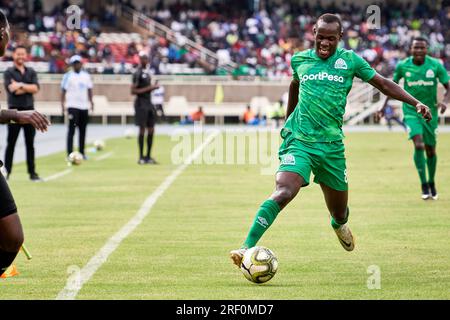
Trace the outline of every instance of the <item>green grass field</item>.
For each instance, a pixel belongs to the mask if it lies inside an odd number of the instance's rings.
[[[159,199],[146,219],[123,242],[79,292],[77,299],[421,299],[450,298],[450,257],[449,253],[450,171],[450,134],[440,134],[437,184],[440,195],[439,201],[421,201],[419,181],[412,162],[412,144],[401,133],[354,133],[347,135],[346,143],[350,190],[350,224],[356,239],[356,250],[350,253],[343,250],[329,224],[328,215],[320,189],[315,183],[300,191],[299,195],[281,214],[259,243],[272,249],[277,255],[280,263],[277,275],[263,286],[249,283],[228,258],[228,251],[240,246],[259,206],[274,189],[274,176],[261,174],[259,165],[190,165]],[[30,262],[21,253],[15,262],[21,274],[15,278],[0,279],[0,299],[54,299],[65,285],[72,266],[83,267],[108,239],[134,216],[144,201],[177,166],[171,163],[171,150],[175,143],[167,136],[157,136],[154,155],[161,164],[156,166],[137,166],[135,139],[108,140],[106,150],[96,154],[68,175],[45,183],[28,182],[24,164],[16,165],[10,182],[24,227],[27,246],[34,256]],[[67,169],[62,153],[38,159],[38,172],[45,177]],[[369,276],[367,270],[373,264],[381,269],[381,289],[369,290],[366,283]],[[102,161],[94,161],[97,156],[113,151],[112,156]]]

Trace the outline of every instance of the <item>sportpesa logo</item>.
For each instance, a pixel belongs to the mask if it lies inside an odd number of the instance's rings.
[[[337,82],[342,83],[344,83],[344,77],[341,76],[328,74],[327,72],[319,72],[321,73],[313,74],[306,75],[308,74],[306,74],[301,77],[301,79],[300,83],[303,83],[309,80],[318,80],[322,81],[325,80]]]
[[[432,81],[416,80],[418,81],[406,81],[406,82],[409,87],[418,86],[433,86],[434,84],[434,82]]]

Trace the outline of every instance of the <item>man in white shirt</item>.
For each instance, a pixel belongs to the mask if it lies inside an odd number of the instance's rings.
[[[85,160],[86,158],[84,150],[85,144],[86,129],[88,122],[88,116],[89,104],[92,112],[94,108],[92,89],[93,86],[90,75],[86,71],[82,70],[81,56],[75,55],[70,58],[70,63],[73,69],[65,74],[62,80],[61,87],[62,91],[61,100],[62,112],[64,116],[67,109],[69,120],[69,125],[67,139],[67,155],[73,152],[73,139],[76,127],[79,127],[79,151],[83,156]]]
[[[165,121],[165,117],[163,108],[165,91],[164,86],[160,85],[158,80],[155,81],[155,86],[159,86],[159,87],[151,92],[151,101],[159,118],[164,122]]]

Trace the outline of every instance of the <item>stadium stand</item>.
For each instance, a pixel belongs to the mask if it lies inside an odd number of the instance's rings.
[[[106,6],[104,14],[100,17],[84,15],[81,24],[81,31],[60,36],[65,31],[64,18],[61,13],[66,1],[48,13],[44,13],[41,8],[34,8],[33,15],[24,14],[23,1],[0,1],[0,8],[10,13],[17,25],[30,33],[29,38],[24,40],[20,32],[14,36],[10,49],[18,42],[25,41],[30,48],[32,61],[45,61],[49,63],[48,72],[61,73],[65,67],[65,59],[72,54],[77,53],[83,56],[95,73],[131,73],[133,65],[137,63],[137,54],[141,49],[151,53],[154,74],[212,73],[198,65],[199,57],[196,51],[186,49],[185,43],[190,40],[209,50],[219,58],[213,72],[220,75],[228,72],[221,66],[236,61],[236,68],[232,71],[235,76],[261,76],[271,78],[290,77],[289,63],[292,52],[310,47],[312,43],[312,26],[317,15],[326,11],[336,11],[335,4],[311,6],[305,1],[300,5],[293,1],[285,1],[279,6],[276,2],[266,1],[265,9],[251,13],[245,6],[245,1],[212,2],[194,1],[166,5],[160,1],[153,7],[146,5],[139,6],[132,1],[112,1]],[[388,6],[381,6],[382,28],[370,31],[363,15],[355,15],[351,12],[364,12],[359,5],[345,2],[338,8],[344,21],[345,30],[343,45],[362,55],[382,74],[390,75],[397,61],[404,57],[412,36],[420,34],[428,35],[430,42],[430,53],[441,59],[449,70],[450,38],[449,18],[450,14],[450,1],[444,0],[439,8],[431,6],[430,2],[419,1],[415,7],[406,2],[390,1]],[[135,10],[152,21],[163,25],[172,31],[177,41],[170,42],[167,38],[156,35],[147,38],[135,33],[103,32],[119,21],[123,12],[130,9]],[[4,59],[9,60],[12,53],[8,52]]]
[[[138,54],[142,50],[150,53],[152,71],[167,88],[166,105],[169,114],[177,118],[202,104],[206,114],[214,117],[216,123],[223,123],[226,117],[237,117],[254,98],[262,95],[260,83],[267,82],[264,86],[268,101],[264,105],[277,101],[286,90],[291,77],[290,58],[295,51],[312,47],[312,25],[319,13],[338,11],[332,1],[325,1],[325,4],[293,1],[265,1],[260,10],[252,10],[245,1],[159,1],[145,2],[138,0],[117,1],[107,0],[103,12],[83,12],[80,29],[73,31],[67,30],[63,13],[69,2],[64,0],[50,10],[45,10],[39,0],[27,5],[27,1],[0,0],[0,8],[10,16],[14,26],[12,41],[0,65],[0,73],[12,65],[11,56],[13,48],[19,44],[27,45],[31,54],[28,64],[38,71],[41,83],[47,85],[45,91],[37,96],[38,106],[54,117],[59,114],[58,99],[58,75],[66,71],[68,57],[79,53],[83,58],[85,67],[90,73],[105,75],[96,81],[95,93],[100,107],[96,111],[102,122],[107,123],[111,115],[120,117],[121,124],[127,122],[132,113],[131,102],[128,86],[131,74],[139,61]],[[390,1],[389,6],[381,5],[381,29],[369,30],[364,15],[352,13],[365,11],[352,2],[340,1],[339,10],[343,19],[345,32],[342,45],[359,53],[383,75],[390,76],[397,61],[405,57],[410,40],[417,34],[426,34],[430,42],[430,54],[439,58],[450,70],[450,0],[444,0],[437,6],[428,1]],[[364,84],[356,84],[349,98],[345,120],[358,119],[372,109],[379,96]],[[219,107],[214,104],[213,83],[217,81],[231,86],[225,88],[224,100]],[[233,86],[246,87],[247,94],[234,95]],[[115,86],[117,94],[105,93],[104,85]],[[186,100],[177,106],[172,99],[183,94]],[[190,77],[174,78],[181,75],[195,75]],[[55,78],[44,76],[55,73]],[[205,74],[210,78],[197,78]],[[263,81],[254,85],[253,81]]]

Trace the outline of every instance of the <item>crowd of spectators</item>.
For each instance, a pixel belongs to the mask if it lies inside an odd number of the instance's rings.
[[[167,7],[162,0],[153,8],[146,6],[136,9],[188,38],[205,46],[218,54],[220,65],[233,61],[240,65],[234,72],[239,75],[258,75],[270,77],[288,76],[292,73],[289,66],[291,56],[295,51],[310,48],[313,44],[313,26],[318,16],[326,12],[339,13],[344,23],[344,36],[341,45],[356,52],[361,55],[382,74],[391,75],[398,60],[407,55],[411,40],[414,36],[425,35],[429,40],[429,54],[439,58],[450,70],[450,0],[444,0],[438,8],[436,2],[419,0],[412,3],[393,1],[379,3],[381,23],[373,29],[368,23],[369,14],[366,7],[345,1],[338,7],[333,3],[323,6],[319,0],[315,5],[297,1],[267,2],[264,9],[252,12],[245,1],[229,0],[208,5],[203,1],[194,1],[190,4],[178,2]]]
[[[109,0],[101,16],[82,14],[80,28],[74,31],[67,30],[65,10],[70,3],[66,0],[49,12],[43,12],[41,0],[34,0],[31,14],[25,0],[1,0],[0,7],[8,16],[15,27],[28,32],[30,38],[24,39],[19,32],[14,34],[4,60],[11,60],[11,49],[19,43],[29,45],[31,58],[35,61],[48,61],[50,73],[60,73],[64,71],[68,57],[75,53],[80,54],[86,62],[101,63],[103,73],[127,73],[133,71],[125,66],[138,64],[138,53],[143,50],[150,53],[152,70],[157,74],[170,74],[170,64],[184,63],[191,67],[199,67],[199,53],[183,46],[182,39],[189,39],[217,53],[219,63],[214,70],[205,69],[207,73],[226,74],[224,66],[233,61],[238,65],[232,73],[237,76],[263,76],[271,79],[291,76],[290,60],[294,52],[312,47],[313,41],[312,29],[317,17],[324,12],[339,12],[344,24],[344,37],[341,45],[360,54],[382,74],[390,76],[398,60],[406,57],[411,39],[417,35],[425,35],[429,40],[429,54],[439,58],[450,70],[450,0],[443,0],[440,7],[434,7],[421,0],[410,3],[392,1],[379,3],[381,22],[374,30],[369,27],[367,8],[344,1],[338,8],[334,4],[324,5],[289,0],[274,2],[266,1],[263,9],[255,11],[249,7],[249,1],[234,0],[218,1],[208,5],[206,1],[178,2],[168,5],[162,0],[152,7],[145,5],[138,8],[131,0],[121,1]],[[106,27],[116,25],[115,8],[120,5],[128,6],[167,26],[176,34],[178,41],[173,43],[162,37],[141,38],[128,44],[122,50],[99,41],[100,32]],[[30,41],[38,32],[49,32],[48,41]]]

